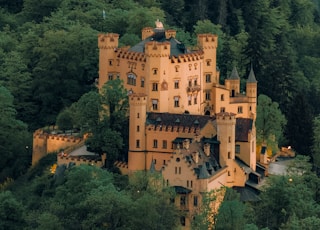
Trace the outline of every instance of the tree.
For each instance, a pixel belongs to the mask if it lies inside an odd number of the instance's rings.
[[[0,149],[1,158],[0,167],[0,181],[3,181],[5,178],[10,177],[15,178],[26,171],[31,161],[31,154],[25,146],[31,146],[31,135],[27,131],[27,126],[21,121],[16,119],[16,112],[15,108],[13,104],[14,99],[10,92],[4,87],[0,85]]]
[[[257,115],[256,123],[257,135],[257,142],[262,144],[266,144],[276,150],[278,146],[277,145],[280,138],[282,134],[283,128],[286,122],[285,118],[278,106],[278,103],[272,102],[270,98],[265,95],[261,94],[258,98]]]
[[[0,229],[13,229],[11,230],[18,229],[22,229],[24,225],[25,221],[24,220],[24,208],[21,203],[17,201],[11,192],[7,191],[0,193]]]
[[[58,125],[59,129],[64,130],[69,130],[73,128],[72,117],[71,111],[68,109],[66,109],[59,113],[59,115],[57,117],[56,125]]]
[[[285,129],[285,135],[289,143],[299,155],[300,154],[311,156],[312,136],[313,118],[313,114],[312,109],[310,105],[306,99],[306,96],[304,92],[299,92],[294,98],[294,103],[290,105],[289,109],[289,113],[287,115],[287,121],[288,119],[287,125]],[[297,122],[297,115],[299,118],[299,122]]]
[[[312,150],[312,161],[316,171],[319,176],[320,170],[320,115],[319,115],[313,119],[313,142],[311,150]]]
[[[215,229],[217,230],[222,229],[229,230],[244,229],[245,224],[246,220],[244,216],[246,206],[241,202],[240,201],[240,196],[236,192],[231,189],[227,189],[226,192],[224,201],[221,204],[218,211],[215,222]]]

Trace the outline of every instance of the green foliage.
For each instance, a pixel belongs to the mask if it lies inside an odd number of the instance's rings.
[[[320,115],[319,115],[314,119],[313,124],[313,139],[312,152],[312,156],[313,164],[315,167],[317,171],[317,173],[320,173]]]
[[[0,192],[0,228],[1,230],[10,229],[18,229],[16,230],[23,228],[24,224],[24,220],[23,216],[25,211],[24,208],[21,203],[17,201],[12,193],[8,191],[4,191],[6,192]]]
[[[280,138],[282,134],[283,128],[286,122],[285,118],[278,106],[278,103],[274,102],[267,96],[262,94],[258,96],[257,117],[256,121],[257,135],[257,142],[260,143],[266,144],[269,146],[273,147],[274,150],[277,150],[277,145]]]

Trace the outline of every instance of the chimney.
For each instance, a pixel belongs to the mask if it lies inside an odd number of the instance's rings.
[[[207,155],[205,156],[210,156],[210,144],[208,143],[207,142],[204,146],[204,153]]]
[[[189,139],[185,139],[183,142],[183,148],[187,150],[189,149],[190,141]]]

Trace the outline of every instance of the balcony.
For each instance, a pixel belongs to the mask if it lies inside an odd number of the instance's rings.
[[[192,86],[188,86],[187,89],[187,93],[194,92],[202,90],[201,89],[200,85],[194,85]]]

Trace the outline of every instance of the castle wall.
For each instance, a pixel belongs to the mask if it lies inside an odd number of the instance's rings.
[[[47,154],[57,152],[78,144],[84,139],[81,138],[70,136],[59,134],[49,134],[42,131],[44,130],[39,129],[34,132],[33,139],[33,146],[32,161],[32,165],[34,165],[43,157]]]

